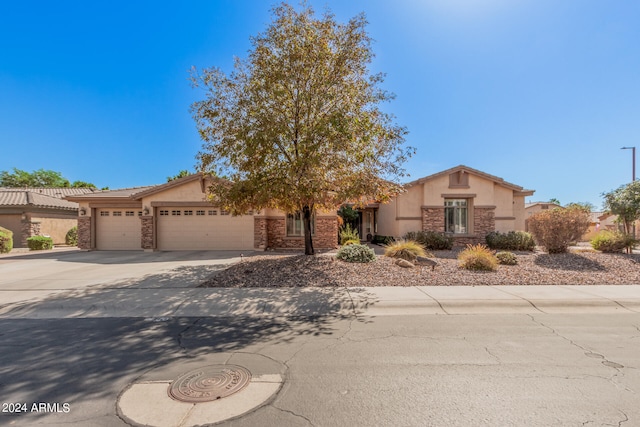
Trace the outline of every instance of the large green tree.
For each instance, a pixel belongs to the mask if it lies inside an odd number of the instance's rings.
[[[56,171],[40,169],[32,172],[28,172],[17,168],[13,168],[13,172],[3,171],[0,172],[0,187],[33,187],[56,188],[66,188],[70,187],[77,188],[86,187],[91,188],[95,188],[95,184],[81,181],[76,181],[72,183],[67,179],[63,177],[61,173]]]
[[[338,23],[330,12],[318,18],[311,7],[304,5],[298,10],[286,3],[272,9],[273,20],[264,33],[251,38],[252,46],[247,59],[236,59],[234,71],[227,75],[218,68],[191,71],[193,84],[206,90],[205,99],[192,105],[192,111],[204,144],[198,156],[204,171],[216,171],[218,176],[227,176],[230,180],[217,180],[211,189],[213,200],[236,213],[267,207],[302,213],[306,254],[314,254],[311,232],[311,217],[317,209],[336,209],[341,203],[370,197],[383,201],[401,189],[396,181],[405,174],[401,165],[413,152],[412,148],[403,146],[406,129],[394,123],[394,118],[380,109],[381,103],[391,100],[393,96],[379,87],[383,80],[382,74],[371,74],[368,68],[374,56],[364,14],[357,16],[345,23]]]
[[[615,190],[603,194],[604,200],[604,207],[606,211],[619,216],[618,220],[624,225],[625,233],[630,234],[633,232],[633,223],[640,218],[640,181],[634,181]]]

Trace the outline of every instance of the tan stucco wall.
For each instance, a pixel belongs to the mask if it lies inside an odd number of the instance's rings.
[[[4,228],[8,229],[13,232],[13,247],[21,247],[21,214],[0,214],[0,226]]]
[[[386,236],[398,236],[397,228],[398,224],[398,221],[396,221],[396,207],[397,203],[395,199],[386,204],[381,204],[378,209],[377,220],[378,229],[376,234]]]
[[[525,231],[525,218],[526,220],[525,211],[525,196],[514,196],[513,213],[516,218],[514,222],[513,231]]]
[[[175,187],[169,188],[165,190],[148,196],[142,199],[142,206],[150,208],[150,215],[153,214],[151,207],[151,202],[207,202],[208,200],[205,193],[202,190],[200,180],[196,180]],[[206,183],[205,188],[205,192],[208,185]]]
[[[49,235],[53,240],[54,245],[58,245],[65,244],[65,238],[68,231],[77,225],[77,217],[71,217],[59,215],[54,216],[40,217],[34,215],[32,218],[32,222],[39,221],[40,223],[40,233],[43,235]]]

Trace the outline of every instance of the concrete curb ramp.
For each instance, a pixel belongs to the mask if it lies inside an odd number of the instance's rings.
[[[271,401],[283,385],[286,369],[284,365],[262,355],[243,353],[219,353],[191,359],[182,359],[149,371],[127,387],[119,396],[117,404],[118,415],[130,424],[138,426],[167,427],[189,427],[207,424],[213,424],[243,415],[264,405]],[[239,365],[249,370],[253,376],[247,387],[230,396],[210,402],[192,403],[180,402],[169,397],[168,390],[172,382],[184,373],[211,365]]]

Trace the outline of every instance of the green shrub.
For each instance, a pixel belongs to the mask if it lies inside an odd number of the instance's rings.
[[[397,242],[387,245],[384,251],[384,256],[387,256],[391,258],[401,258],[412,262],[420,256],[422,257],[426,257],[427,253],[421,244],[412,240],[398,240]]]
[[[338,251],[336,258],[348,262],[352,262],[365,263],[370,262],[375,260],[375,254],[373,250],[367,246],[359,244],[351,244],[353,245],[342,246]]]
[[[390,236],[379,235],[375,235],[372,239],[372,243],[375,244],[387,245],[392,243],[395,241],[394,237]]]
[[[634,246],[636,242],[631,235],[626,234],[619,232],[614,232],[606,230],[603,230],[596,235],[590,242],[593,249],[604,252],[611,253],[622,252],[625,248],[629,248]]]
[[[488,247],[494,250],[510,250],[529,251],[533,251],[535,247],[535,242],[531,234],[521,231],[511,231],[507,233],[501,233],[496,231],[488,234],[485,239]]]
[[[497,268],[498,260],[492,251],[484,245],[478,244],[476,245],[467,245],[466,249],[461,252],[458,256],[458,259],[460,267],[471,270],[495,271]]]
[[[41,236],[34,236],[27,239],[27,245],[30,250],[48,250],[53,248],[53,240],[51,237]]]
[[[549,253],[565,253],[572,242],[578,241],[588,228],[590,221],[589,215],[584,209],[576,208],[556,208],[551,210],[543,211],[533,214],[528,220],[529,229],[537,244],[541,246]]]
[[[500,264],[505,265],[514,265],[518,264],[518,261],[516,255],[511,252],[505,251],[500,251],[495,254],[495,256]]]
[[[341,245],[345,246],[355,244],[360,244],[360,240],[358,239],[351,239],[346,241]]]
[[[2,227],[0,227],[0,253],[8,253],[12,250],[13,246],[13,233],[12,231]]]
[[[352,228],[350,224],[346,223],[340,230],[339,234],[340,244],[343,245],[346,241],[351,240],[357,240],[359,243],[360,239],[357,230]]]
[[[408,232],[404,237],[405,240],[412,240],[417,242],[427,249],[430,250],[451,250],[454,243],[453,237],[447,234],[438,232],[428,231],[419,231],[415,232]]]
[[[70,246],[77,246],[78,240],[78,230],[77,226],[73,226],[66,234],[65,239],[65,243]]]

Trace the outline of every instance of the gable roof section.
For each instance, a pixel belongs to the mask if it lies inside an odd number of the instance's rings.
[[[494,183],[510,189],[520,194],[519,195],[529,196],[533,194],[535,190],[529,190],[515,184],[510,183],[501,178],[469,167],[464,165],[458,165],[458,166],[421,178],[405,184],[405,187],[411,187],[415,185],[423,184],[424,182],[444,176],[448,176],[449,174],[461,171],[475,175],[494,182]]]
[[[99,191],[94,193],[81,194],[81,195],[66,196],[65,199],[76,202],[97,200],[116,199],[134,199],[137,194],[154,187],[155,186],[144,186],[140,187],[136,187],[120,189]]]
[[[206,180],[207,176],[201,173],[197,173],[191,175],[173,180],[166,183],[149,187],[139,192],[136,193],[131,197],[138,200],[148,196],[154,194],[176,187],[180,186],[193,181],[201,180],[201,187],[204,193],[206,189],[204,181]]]

